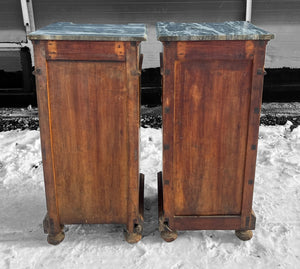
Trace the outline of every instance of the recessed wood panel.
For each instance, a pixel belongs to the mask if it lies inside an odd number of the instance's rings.
[[[127,151],[128,137],[127,114],[126,116],[127,99],[125,63],[117,62],[53,61],[47,61],[49,98],[50,108],[50,118],[55,180],[59,214],[61,223],[126,223],[127,219],[128,165],[128,156]]]
[[[206,215],[237,215],[241,213],[247,136],[252,75],[252,60],[212,60],[196,61],[190,60],[188,61],[175,61],[174,69],[176,89],[174,95],[173,172],[174,204],[175,215],[185,216]]]
[[[197,60],[227,60],[232,61],[233,59],[237,60],[238,59],[242,60],[247,59],[253,59],[254,55],[254,50],[253,52],[255,41],[250,40],[246,41],[236,40],[217,40],[213,42],[209,41],[177,42],[177,58],[181,60],[190,59]]]
[[[125,49],[124,42],[113,42],[107,41],[103,42],[87,41],[68,41],[65,40],[61,41],[51,41],[47,42],[47,46],[46,57],[49,60],[74,60],[78,61],[82,60],[98,61],[96,60],[105,61],[125,61]]]

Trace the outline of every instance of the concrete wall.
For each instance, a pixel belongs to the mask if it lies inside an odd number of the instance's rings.
[[[300,0],[253,0],[252,23],[266,29],[275,34],[275,39],[269,42],[267,49],[266,62],[266,67],[279,68],[283,67],[300,68]]]
[[[161,43],[156,41],[155,22],[160,21],[193,22],[219,22],[233,20],[244,20],[246,1],[242,0],[189,0],[185,1],[181,0],[173,0],[169,1],[157,0],[112,0],[108,1],[100,0],[33,0],[33,7],[35,16],[36,28],[40,28],[48,24],[59,21],[70,21],[76,23],[146,23],[148,28],[148,41],[143,43],[142,48],[144,55],[144,61],[143,68],[154,67],[159,67],[159,53],[161,49]],[[300,48],[299,44],[300,38],[300,0],[253,0],[253,23],[276,34],[276,38],[269,43],[266,60],[266,67],[295,67],[300,68]],[[0,0],[6,2],[17,1],[19,0]],[[11,21],[7,22],[15,25]],[[6,13],[2,10],[2,14]]]
[[[25,28],[24,28],[21,9],[20,0],[0,0],[0,42],[20,42],[26,40]],[[7,71],[15,71],[21,69],[19,53],[17,52],[4,52],[0,51],[0,70],[3,69]]]
[[[22,12],[20,2],[20,0],[1,0],[0,3],[0,42],[10,42],[26,40],[25,29],[23,23]]]

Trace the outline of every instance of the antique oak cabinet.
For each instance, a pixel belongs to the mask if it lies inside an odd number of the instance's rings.
[[[63,224],[96,223],[113,223],[126,224],[125,237],[128,242],[133,243],[141,239],[143,216],[143,176],[139,174],[140,73],[141,67],[140,42],[146,39],[146,29],[144,24],[112,25],[104,24],[100,25],[64,23],[56,23],[29,34],[34,46],[35,66],[43,164],[47,206],[47,214],[44,220],[44,229],[48,236],[48,243],[57,244],[64,239]]]
[[[222,230],[235,230],[238,237],[243,240],[251,239],[255,223],[255,216],[252,210],[252,200],[255,172],[260,112],[263,84],[265,50],[267,42],[273,35],[246,22],[227,22],[225,23],[157,23],[157,37],[163,44],[163,53],[161,57],[161,70],[163,78],[163,171],[158,176],[159,202],[159,220],[161,235],[166,241],[173,241],[177,236],[176,230],[195,230],[199,229]]]

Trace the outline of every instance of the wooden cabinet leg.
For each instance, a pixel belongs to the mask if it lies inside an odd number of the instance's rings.
[[[174,241],[177,237],[178,236],[177,231],[173,230],[168,226],[168,222],[165,222],[165,220],[163,210],[163,187],[162,176],[162,172],[160,172],[157,174],[158,190],[158,211],[159,225],[159,229],[162,239],[166,241],[166,242],[170,242]]]
[[[163,240],[165,240],[167,242],[171,242],[178,238],[178,234],[176,230],[172,230],[168,225],[168,224],[163,222],[163,218],[160,218],[159,221],[159,228],[160,234]]]
[[[65,233],[62,231],[57,234],[48,234],[47,238],[47,242],[50,244],[55,245],[57,245],[63,241],[65,237]]]
[[[134,223],[136,222],[134,221],[128,225],[126,230],[124,232],[124,236],[127,242],[131,244],[132,244],[136,243],[142,239],[143,224],[144,214],[144,175],[140,173],[139,178],[139,203],[138,205],[139,209],[138,224]]]
[[[253,232],[250,230],[236,230],[235,233],[237,237],[241,240],[246,241],[251,239],[253,235]]]
[[[124,235],[125,239],[128,243],[132,244],[136,243],[142,239],[142,232],[143,228],[142,225],[138,224],[134,227],[134,232],[131,233],[126,230],[124,231]]]
[[[47,240],[49,244],[56,245],[57,245],[64,240],[65,236],[65,234],[63,230],[64,226],[60,224],[60,229],[59,227],[58,232],[56,231],[57,229],[54,229],[54,225],[50,218],[49,217],[48,213],[47,213],[43,221],[43,226],[45,235],[46,234],[48,234]]]
[[[167,242],[171,242],[177,239],[178,235],[177,231],[172,231],[164,230],[166,231],[161,231],[161,236],[163,240]]]
[[[175,230],[170,229],[170,228],[167,224],[163,223],[162,222],[160,218],[160,220],[159,228],[160,234],[162,239],[167,242],[171,242],[177,239],[178,235],[177,231]]]

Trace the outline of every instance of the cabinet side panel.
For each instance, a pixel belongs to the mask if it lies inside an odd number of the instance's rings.
[[[55,170],[58,203],[61,220],[64,224],[73,223],[126,223],[127,215],[127,180],[128,176],[127,127],[127,103],[125,62],[54,61],[49,60],[47,66],[49,81],[49,93],[50,111],[53,139],[54,171]]]
[[[174,192],[178,196],[174,199],[175,207],[175,215],[184,216],[195,215],[241,215],[243,185],[244,181],[245,158],[248,126],[248,120],[251,88],[252,60],[221,60],[188,60],[175,62],[175,82],[177,89],[174,95],[175,109],[173,150]]]

